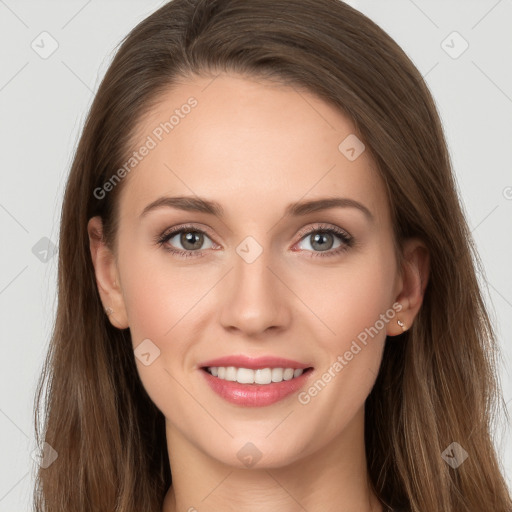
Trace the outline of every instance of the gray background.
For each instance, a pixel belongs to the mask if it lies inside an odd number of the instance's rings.
[[[30,511],[33,482],[33,400],[36,382],[48,343],[55,310],[56,258],[51,250],[58,240],[58,225],[64,184],[87,109],[121,39],[139,22],[161,5],[162,1],[32,1],[0,0],[0,129],[1,159],[0,218],[2,241],[0,276],[1,351],[0,364],[0,511]],[[512,326],[512,149],[512,0],[452,1],[400,0],[386,1],[349,1],[389,33],[403,48],[427,80],[441,114],[465,211],[485,268],[485,276],[480,276],[503,351],[503,360],[499,368],[507,407],[512,414],[511,336]],[[512,474],[512,445],[509,426],[503,418],[496,428],[495,440],[510,485]],[[48,56],[53,44],[59,44],[55,52]],[[460,55],[466,40],[470,46]]]

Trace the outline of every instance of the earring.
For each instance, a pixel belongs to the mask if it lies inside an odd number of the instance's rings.
[[[106,307],[104,311],[105,311],[106,315],[108,316],[113,313],[113,312],[112,308],[108,307]]]
[[[403,331],[406,331],[407,330],[407,326],[406,326],[405,322],[404,322],[401,320],[397,320],[398,325],[402,328]]]

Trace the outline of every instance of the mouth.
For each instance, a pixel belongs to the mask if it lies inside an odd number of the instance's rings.
[[[207,366],[200,369],[218,379],[245,385],[269,385],[273,383],[278,383],[295,379],[313,370],[313,367],[301,368],[283,367],[254,369],[230,366],[225,367],[219,366]]]
[[[312,379],[314,367],[298,368],[287,367],[250,369],[241,367],[215,367],[207,366],[199,368],[209,387],[220,397],[231,404],[246,407],[259,407],[268,406],[283,400],[300,391]]]

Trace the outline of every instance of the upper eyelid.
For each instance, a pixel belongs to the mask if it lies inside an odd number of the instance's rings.
[[[169,228],[163,231],[161,235],[162,238],[168,236],[172,238],[177,234],[186,231],[193,231],[202,232],[210,237],[214,236],[211,233],[211,229],[207,227],[206,228],[202,225],[185,225]]]
[[[341,236],[345,235],[346,237],[351,239],[352,235],[348,231],[343,228],[333,225],[329,223],[318,223],[318,226],[311,226],[307,228],[302,229],[298,231],[301,240],[305,236],[307,236],[314,232],[319,231],[326,231],[333,230],[337,236]]]

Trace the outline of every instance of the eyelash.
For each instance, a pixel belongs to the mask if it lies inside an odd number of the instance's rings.
[[[299,242],[303,239],[312,234],[319,232],[325,234],[332,234],[341,239],[342,245],[334,250],[312,252],[311,257],[331,257],[336,256],[346,251],[355,244],[353,237],[343,230],[328,225],[320,224],[311,229],[302,231],[299,234],[300,237]],[[183,258],[194,257],[202,257],[204,250],[187,251],[176,249],[165,243],[177,234],[185,232],[191,232],[203,234],[209,237],[208,233],[192,225],[183,225],[163,232],[155,238],[155,243],[161,247],[166,251]]]

